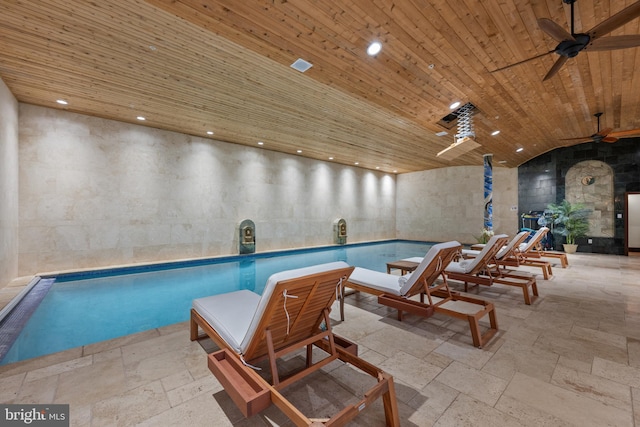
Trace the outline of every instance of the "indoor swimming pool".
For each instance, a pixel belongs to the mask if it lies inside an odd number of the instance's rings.
[[[38,291],[44,295],[34,311],[25,316],[19,324],[17,337],[2,359],[2,365],[119,337],[188,320],[192,299],[243,289],[261,293],[269,276],[280,271],[335,261],[344,261],[352,265],[386,272],[386,263],[404,258],[424,255],[433,243],[394,240],[390,241],[237,256],[185,262],[67,274],[41,280],[47,288]],[[20,306],[27,303],[38,290],[37,284],[14,310],[19,312]],[[0,334],[10,334],[6,316],[0,325]]]

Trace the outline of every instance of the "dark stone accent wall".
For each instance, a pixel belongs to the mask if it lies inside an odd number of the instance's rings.
[[[590,160],[598,160],[608,164],[614,171],[615,231],[614,238],[588,237],[578,240],[578,252],[587,252],[611,254],[624,254],[624,218],[617,217],[624,214],[625,193],[631,191],[640,191],[640,138],[625,138],[612,144],[588,142],[570,147],[559,148],[544,154],[521,165],[518,169],[519,214],[544,210],[548,204],[561,202],[565,196],[565,177],[570,168],[581,161]],[[559,235],[556,239],[556,247],[560,247],[563,237]],[[592,244],[588,244],[588,238],[592,238]]]

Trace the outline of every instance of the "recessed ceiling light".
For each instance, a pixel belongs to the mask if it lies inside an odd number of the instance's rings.
[[[215,133],[212,131],[207,131],[206,133],[209,135],[213,135]]]
[[[329,157],[329,160],[334,160],[334,157]]]
[[[377,54],[381,51],[381,47],[382,47],[381,43],[376,41],[376,42],[371,43],[367,49],[367,54],[371,56],[373,56]]]
[[[56,100],[57,103],[63,105],[67,105],[68,103],[68,102],[62,99],[60,99]]]
[[[147,119],[146,118],[142,116],[137,116],[137,120],[143,121]]]
[[[354,162],[354,165],[359,165],[359,162]]]
[[[500,160],[498,163],[503,164],[508,162],[505,160]]]
[[[444,131],[439,131],[441,132],[438,132],[434,135],[439,136],[443,136],[448,135],[448,132]]]
[[[297,153],[302,153],[302,150],[297,150]]]
[[[460,106],[461,103],[458,101],[453,103],[448,107],[451,109],[455,109]]]
[[[299,58],[291,64],[290,67],[293,68],[298,71],[303,73],[312,67],[313,65],[307,61],[304,60],[300,58]]]
[[[258,143],[256,144],[260,145],[264,145],[264,142],[262,141],[258,141]]]
[[[523,151],[525,149],[522,147],[519,148],[515,151],[518,152],[518,153]]]
[[[397,173],[397,170],[393,170],[393,173]]]
[[[494,136],[498,135],[500,132],[500,130],[496,130],[492,132],[491,135]]]
[[[378,166],[375,168],[379,170],[381,168]]]

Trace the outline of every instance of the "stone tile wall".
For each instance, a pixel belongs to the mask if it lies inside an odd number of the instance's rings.
[[[396,178],[386,174],[192,136],[20,103],[20,273],[27,274],[38,272],[233,254],[238,254],[238,226],[242,220],[251,219],[256,223],[256,250],[260,252],[282,249],[333,244],[333,221],[344,217],[348,228],[348,242],[395,238]]]
[[[18,219],[19,215],[18,206],[18,103],[2,80],[0,80],[0,287],[17,277],[18,267]]]
[[[483,180],[484,173],[483,166],[452,167],[398,175],[397,228],[397,237],[403,239],[438,241],[457,240],[462,243],[476,243],[476,236],[480,236],[483,226],[484,205]],[[493,223],[495,232],[514,235],[518,228],[518,214],[517,169],[510,169],[493,166]]]

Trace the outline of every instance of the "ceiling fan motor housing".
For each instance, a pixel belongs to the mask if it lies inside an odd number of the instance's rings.
[[[590,36],[586,34],[576,34],[574,36],[575,40],[565,40],[559,43],[556,48],[555,52],[562,56],[570,58],[577,56],[579,52],[585,48],[588,44],[590,40]]]

